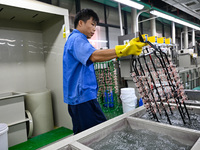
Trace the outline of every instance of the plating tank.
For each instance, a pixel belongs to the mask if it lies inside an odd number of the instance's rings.
[[[200,106],[200,91],[198,90],[185,90],[186,95],[187,95],[189,100],[187,101],[184,102],[188,105],[191,105]]]
[[[167,135],[173,138],[174,140],[183,144],[183,143],[192,147],[191,149],[194,150],[198,150],[200,146],[200,141],[199,139],[200,135],[200,131],[184,128],[166,124],[156,122],[142,119],[134,117],[134,116],[138,116],[140,114],[145,113],[145,109],[144,107],[140,107],[128,113],[127,113],[107,121],[101,124],[82,132],[78,134],[64,139],[50,145],[43,148],[41,149],[46,150],[54,149],[67,150],[91,150],[90,146],[94,143],[98,142],[113,133],[117,131],[121,131],[127,128],[129,128],[139,130],[139,129],[152,131],[158,134],[162,134]],[[200,110],[200,108],[194,107],[194,109]]]

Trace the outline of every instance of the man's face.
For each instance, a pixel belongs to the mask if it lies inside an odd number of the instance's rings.
[[[84,21],[80,20],[79,23],[79,27],[81,28],[78,28],[79,31],[86,35],[88,39],[92,37],[94,34],[96,30],[96,25],[97,25],[96,21],[94,21],[92,17],[85,23]]]

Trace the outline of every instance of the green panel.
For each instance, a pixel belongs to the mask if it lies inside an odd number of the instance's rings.
[[[11,147],[10,146],[9,150],[35,150],[39,148],[49,144],[56,141],[69,135],[73,134],[73,131],[69,129],[63,127],[59,127],[61,128],[58,128],[54,130],[48,132],[37,136],[32,138],[27,141]]]

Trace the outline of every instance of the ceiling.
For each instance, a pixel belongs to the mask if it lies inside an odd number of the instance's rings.
[[[40,23],[46,20],[49,20],[55,16],[56,16],[56,15],[48,13],[36,11],[32,10],[24,9],[16,7],[9,6],[0,4],[0,19],[7,20],[9,20],[11,24],[12,23],[11,21],[25,22],[34,23]]]
[[[150,9],[152,7],[157,8],[166,12],[170,13],[174,15],[192,22],[200,25],[200,0],[133,0],[131,1],[135,1],[144,5],[146,9]],[[118,5],[117,3],[112,1],[113,0],[94,0],[94,1],[102,3],[108,5],[112,7],[118,7]],[[122,9],[123,10],[127,11],[131,11],[130,7],[123,6]]]
[[[179,17],[195,23],[200,25],[200,0],[138,0],[140,1],[157,8],[169,13],[170,13]]]
[[[168,4],[178,9],[182,10],[182,11],[195,17],[200,20],[200,0],[161,0]]]

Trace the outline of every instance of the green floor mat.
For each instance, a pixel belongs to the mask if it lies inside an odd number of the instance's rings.
[[[17,145],[10,147],[9,150],[35,150],[39,148],[54,142],[60,139],[69,135],[73,134],[73,131],[69,129],[62,127],[55,129],[46,133],[42,134],[32,138],[27,141],[23,143],[21,143]]]

